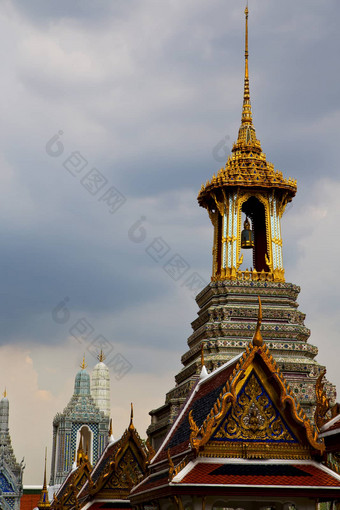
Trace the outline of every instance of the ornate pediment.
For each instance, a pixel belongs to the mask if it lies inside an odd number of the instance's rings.
[[[267,347],[254,337],[254,342],[249,345],[227,381],[200,428],[195,422],[191,411],[189,415],[189,422],[191,431],[190,438],[191,447],[196,454],[212,457],[281,458],[294,458],[305,459],[315,455],[321,455],[325,445],[317,440],[317,434],[292,393]]]
[[[91,475],[92,467],[88,460],[83,460],[74,472],[71,472],[65,481],[60,490],[54,498],[50,507],[55,510],[63,510],[69,508],[78,507],[78,495],[81,489],[85,484],[87,482],[91,483]]]
[[[297,439],[287,425],[264,388],[262,383],[253,370],[248,377],[242,389],[238,395],[235,404],[229,408],[224,419],[211,437],[211,441],[222,441],[226,440],[233,441],[269,442],[270,443],[278,441],[283,442],[296,443]]]
[[[110,494],[110,497],[127,497],[132,487],[138,483],[144,475],[145,475],[150,453],[148,449],[143,443],[134,427],[130,426],[119,441],[112,446],[112,452],[101,469],[100,475],[94,484],[89,490],[90,495]]]

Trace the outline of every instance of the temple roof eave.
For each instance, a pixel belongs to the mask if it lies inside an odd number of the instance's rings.
[[[286,200],[288,204],[296,194],[296,186],[286,183],[275,184],[271,183],[259,183],[253,184],[236,179],[232,181],[224,181],[216,178],[216,182],[212,182],[202,187],[197,199],[200,206],[209,209],[213,206],[215,202],[213,194],[225,191],[229,193],[232,191],[236,191],[240,189],[249,191],[254,193],[263,191],[264,190],[275,191],[282,194],[286,194]]]

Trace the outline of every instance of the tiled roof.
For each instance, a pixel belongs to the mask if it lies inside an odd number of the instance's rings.
[[[78,465],[77,468],[73,470],[73,469],[70,471],[62,484],[58,490],[56,496],[57,498],[61,498],[67,490],[69,486],[73,481],[76,477],[78,473],[79,467]]]
[[[332,432],[333,435],[339,431],[340,433],[340,414],[339,414],[324,425],[321,427],[320,432],[320,437],[324,437],[328,435],[332,435],[328,432]]]
[[[97,481],[100,475],[107,464],[107,462],[114,459],[114,457],[118,450],[121,444],[121,440],[119,440],[113,443],[109,443],[105,449],[101,457],[98,461],[93,470],[91,474],[91,478],[94,484]]]
[[[130,509],[131,507],[130,503],[129,502],[123,503],[114,500],[110,502],[94,502],[91,506],[86,509],[89,510],[115,510]]]
[[[335,487],[340,489],[340,478],[337,474],[332,475],[330,470],[322,467],[313,462],[305,463],[294,462],[276,463],[258,463],[249,461],[242,463],[220,463],[200,462],[193,464],[193,468],[178,481],[174,478],[173,482],[181,484],[217,485],[232,486],[236,485],[251,486],[278,486],[301,487]]]
[[[188,415],[191,410],[193,411],[193,417],[197,425],[201,426],[213,406],[228,378],[232,373],[238,361],[240,356],[237,356],[230,362],[221,367],[204,379],[198,381],[187,401],[183,406],[175,423],[168,437],[163,444],[151,463],[152,464],[166,459],[168,450],[171,456],[184,452],[188,447],[190,436],[190,428]]]
[[[154,489],[162,486],[168,484],[169,476],[169,475],[168,471],[162,472],[163,473],[158,473],[151,475],[144,480],[138,485],[134,488],[132,489],[131,493],[136,494],[137,494],[144,491]]]
[[[101,456],[94,467],[91,473],[91,479],[93,483],[97,483],[96,482],[107,465],[107,463],[113,460],[121,444],[121,439],[120,439],[112,443],[108,443]],[[87,495],[89,486],[89,482],[87,480],[79,492],[78,497],[81,498],[85,497]]]
[[[23,494],[20,501],[20,510],[32,510],[37,507],[38,502],[40,498],[40,490],[39,493],[35,494]]]

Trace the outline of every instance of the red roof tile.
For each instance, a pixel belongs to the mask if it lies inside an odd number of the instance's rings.
[[[89,508],[88,506],[88,510],[122,510],[122,508],[127,509],[131,508],[131,505],[125,505],[123,506],[118,503],[114,501],[110,502],[94,502]]]
[[[227,464],[217,463],[199,463],[178,483],[182,484],[219,485],[274,486],[305,487],[338,487],[340,490],[340,480],[326,471],[312,463],[305,463],[255,464],[231,463]]]
[[[20,510],[33,510],[37,505],[40,498],[40,490],[38,494],[23,494],[20,501]]]

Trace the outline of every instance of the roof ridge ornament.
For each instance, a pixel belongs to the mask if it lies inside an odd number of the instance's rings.
[[[205,364],[204,355],[204,345],[202,341],[201,348],[201,367],[202,369]]]
[[[133,403],[131,402],[130,420],[129,429],[131,429],[129,430],[134,429],[133,418]]]
[[[201,365],[200,380],[203,379],[209,375],[205,364],[204,353],[204,344],[202,341],[201,346]]]
[[[253,338],[253,342],[252,340],[253,345],[259,347],[263,345],[263,339],[261,334],[262,314],[262,306],[260,296],[258,296],[259,306],[257,324],[255,332]]]

